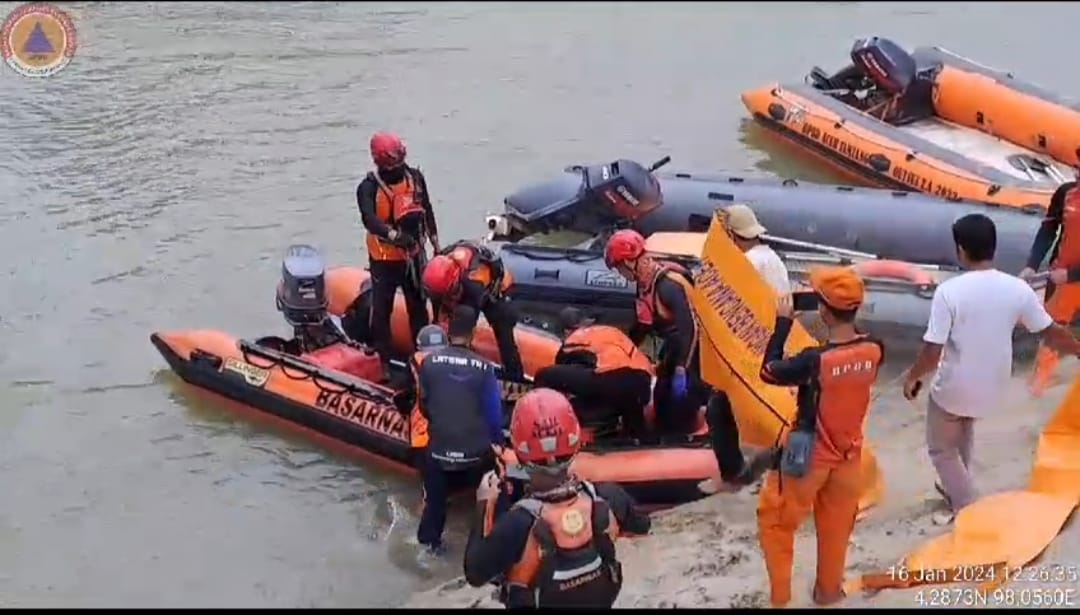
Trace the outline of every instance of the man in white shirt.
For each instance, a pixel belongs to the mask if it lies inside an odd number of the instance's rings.
[[[787,268],[771,247],[761,241],[760,237],[766,233],[766,228],[760,224],[752,210],[746,204],[735,204],[724,209],[726,223],[733,241],[743,252],[765,282],[781,297],[788,295],[791,291]],[[757,478],[766,469],[765,465],[769,459],[768,450],[755,456],[743,466],[743,472],[732,482],[726,483],[719,476],[699,482],[698,488],[705,494],[713,494],[719,491],[736,492]],[[706,421],[712,433],[727,431],[738,432],[728,395],[721,391],[714,391],[706,405]],[[721,462],[722,448],[718,441],[714,445],[718,466],[724,466]]]
[[[1080,344],[1067,329],[1053,322],[1035,292],[1025,281],[994,268],[993,261],[996,245],[996,229],[992,220],[981,214],[969,214],[957,220],[952,227],[959,262],[967,271],[940,284],[934,293],[923,347],[910,370],[904,386],[904,396],[910,400],[916,398],[924,377],[937,370],[930,387],[926,428],[926,437],[929,455],[940,479],[938,487],[951,509],[951,513],[935,515],[934,522],[941,524],[951,522],[957,512],[977,498],[970,472],[974,421],[994,411],[1012,374],[1013,332],[1018,323],[1061,353],[1080,354]]]
[[[751,208],[744,204],[737,204],[725,208],[726,220],[734,242],[744,253],[759,274],[780,297],[791,292],[789,274],[784,263],[772,248],[761,241],[760,237],[768,231],[760,224]]]

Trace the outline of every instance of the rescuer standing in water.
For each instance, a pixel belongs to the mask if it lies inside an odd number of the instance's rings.
[[[498,346],[504,379],[519,382],[523,380],[524,370],[514,334],[517,318],[508,294],[512,281],[511,275],[506,271],[500,258],[486,247],[467,241],[459,241],[441,251],[428,263],[423,272],[423,285],[432,298],[436,322],[440,322],[458,305],[466,305],[483,314],[491,327]]]
[[[568,306],[560,314],[564,330],[564,340],[555,358],[555,364],[541,369],[535,374],[534,381],[537,386],[551,388],[573,396],[580,402],[579,417],[587,424],[594,420],[601,423],[609,416],[602,414],[614,410],[616,419],[621,417],[624,431],[631,437],[644,436],[644,410],[649,401],[653,375],[653,367],[648,357],[619,328],[594,324],[592,320],[585,320],[580,311]]]
[[[1075,180],[1060,185],[1052,196],[1044,219],[1033,241],[1026,267],[1020,274],[1021,279],[1031,280],[1047,253],[1052,250],[1049,269],[1049,282],[1044,293],[1046,309],[1055,322],[1068,327],[1074,319],[1080,306],[1080,188]],[[1059,354],[1044,343],[1040,343],[1029,385],[1031,392],[1037,396],[1042,394],[1059,361]]]
[[[621,531],[639,535],[648,533],[651,526],[649,517],[637,511],[631,497],[616,484],[592,484],[575,478],[568,469],[581,446],[582,432],[570,402],[560,392],[540,387],[522,396],[514,407],[509,434],[513,453],[529,477],[524,497],[496,519],[494,515],[500,482],[492,471],[477,490],[477,511],[470,534],[464,562],[464,573],[468,584],[478,588],[499,577],[501,602],[509,608],[611,608],[622,587],[622,570],[613,544]]]
[[[418,542],[437,554],[443,551],[442,535],[445,524],[448,498],[451,489],[478,486],[485,472],[495,466],[492,446],[502,441],[502,416],[501,393],[492,364],[469,348],[477,313],[467,306],[459,306],[454,312],[449,327],[449,342],[441,328],[435,325],[424,326],[417,340],[418,352],[410,359],[411,389],[414,404],[410,419],[411,445],[420,452],[419,466],[423,484],[424,506],[417,534]]]
[[[425,257],[423,242],[426,237],[435,252],[439,249],[436,223],[425,178],[421,171],[406,164],[406,147],[397,135],[379,132],[373,135],[370,141],[371,156],[376,168],[367,174],[357,187],[356,196],[362,222],[367,232],[366,242],[372,285],[370,328],[373,346],[380,356],[386,374],[391,358],[391,319],[395,294],[400,286],[404,297],[413,338],[428,321],[428,313],[420,282],[420,275]]]
[[[864,298],[864,281],[849,267],[828,267],[811,270],[809,284],[820,297],[818,312],[828,329],[828,340],[821,346],[808,348],[789,358],[783,356],[794,312],[790,294],[778,299],[775,329],[768,343],[760,372],[764,383],[781,386],[798,386],[796,418],[779,455],[779,468],[768,472],[759,498],[758,511],[759,537],[770,582],[772,607],[782,607],[790,601],[795,532],[812,510],[817,538],[817,572],[812,594],[814,602],[822,606],[836,603],[845,596],[842,587],[849,539],[853,530],[861,491],[861,455],[864,438],[863,424],[871,402],[871,391],[883,362],[884,349],[881,343],[857,332],[854,324],[856,313]]]

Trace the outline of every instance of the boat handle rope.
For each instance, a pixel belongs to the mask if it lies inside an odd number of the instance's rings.
[[[549,248],[554,252],[549,255],[544,254],[546,246],[522,246],[514,244],[509,244],[502,247],[508,252],[521,255],[531,260],[546,261],[551,261],[566,260],[573,263],[582,263],[597,260],[603,256],[597,251],[582,250],[571,248],[566,248],[561,251],[555,252],[559,248]]]
[[[801,110],[804,115],[809,115],[826,122],[831,122],[834,128],[888,151],[908,157],[917,157],[922,154],[913,149],[905,149],[886,144],[856,133],[848,128],[845,119],[839,116],[834,119],[816,112],[793,100],[784,96],[783,89],[778,87],[773,90],[773,96]],[[954,171],[949,168],[936,167],[940,172],[966,182],[979,183],[978,179],[971,175]],[[994,168],[976,161],[979,168],[989,171],[999,172]],[[988,194],[993,194],[1002,188],[996,184],[992,184],[988,190]],[[943,161],[938,161],[954,169],[952,165]]]
[[[241,344],[240,351],[245,361],[259,368],[270,370],[275,367],[279,368],[285,377],[294,381],[302,381],[310,379],[315,386],[321,391],[333,394],[358,394],[371,400],[389,404],[394,403],[391,396],[375,389],[355,383],[344,382],[318,373],[318,368],[314,366],[310,368],[304,366],[288,365],[289,362],[263,353],[261,357],[270,363],[264,365],[252,360],[251,355],[259,356],[262,351],[254,352],[244,344]],[[295,370],[299,375],[292,375],[289,370]],[[326,382],[336,386],[327,386]]]

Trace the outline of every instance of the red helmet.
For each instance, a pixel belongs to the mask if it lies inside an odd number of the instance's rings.
[[[377,132],[371,138],[369,147],[373,161],[378,169],[393,169],[404,163],[406,155],[406,148],[399,136],[386,132]]]
[[[569,400],[562,394],[550,388],[537,388],[527,393],[518,400],[514,408],[510,425],[510,438],[513,449],[519,461],[524,464],[555,466],[566,466],[581,447],[581,431],[578,419]]]
[[[604,255],[606,265],[611,268],[630,260],[637,259],[645,253],[645,239],[636,231],[629,229],[624,229],[616,232],[610,237],[606,245]]]
[[[440,297],[448,295],[458,286],[462,272],[461,268],[457,262],[448,256],[444,255],[437,255],[430,260],[425,267],[422,276],[422,282],[425,288],[432,294]]]

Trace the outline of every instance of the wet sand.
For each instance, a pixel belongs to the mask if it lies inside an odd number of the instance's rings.
[[[649,537],[621,540],[618,546],[627,580],[616,604],[617,608],[768,607],[767,578],[758,543],[755,513],[757,486],[735,495],[719,495],[654,515],[654,529]],[[856,528],[848,558],[848,576],[883,571],[929,539],[947,532],[949,528],[934,526],[930,516],[945,505],[932,487],[936,476],[926,454],[924,440],[925,395],[914,405],[904,400],[892,386],[874,403],[873,418],[879,427],[887,426],[888,439],[880,436],[873,440],[887,483],[882,501]],[[998,413],[977,425],[973,468],[981,495],[1022,488],[1027,484],[1039,432],[1065,396],[1071,379],[1080,373],[1073,361],[1063,362],[1054,385],[1039,399],[1031,399],[1022,380],[1028,369],[1018,370]],[[849,596],[839,607],[902,607],[973,606],[970,592],[962,585],[943,585]],[[1080,605],[1080,591],[1075,583],[1040,584],[1015,582],[1009,586],[1014,592],[991,594],[980,607],[1031,606],[1074,607]],[[452,607],[501,608],[492,598],[492,588],[471,588],[460,578],[414,596],[406,605],[421,608]],[[792,607],[813,607],[809,594],[813,581],[815,550],[812,520],[808,520],[797,535]],[[1062,566],[1074,576],[1080,563],[1080,527],[1072,519],[1032,567]],[[1059,590],[1052,604],[1034,604],[1034,588]]]

